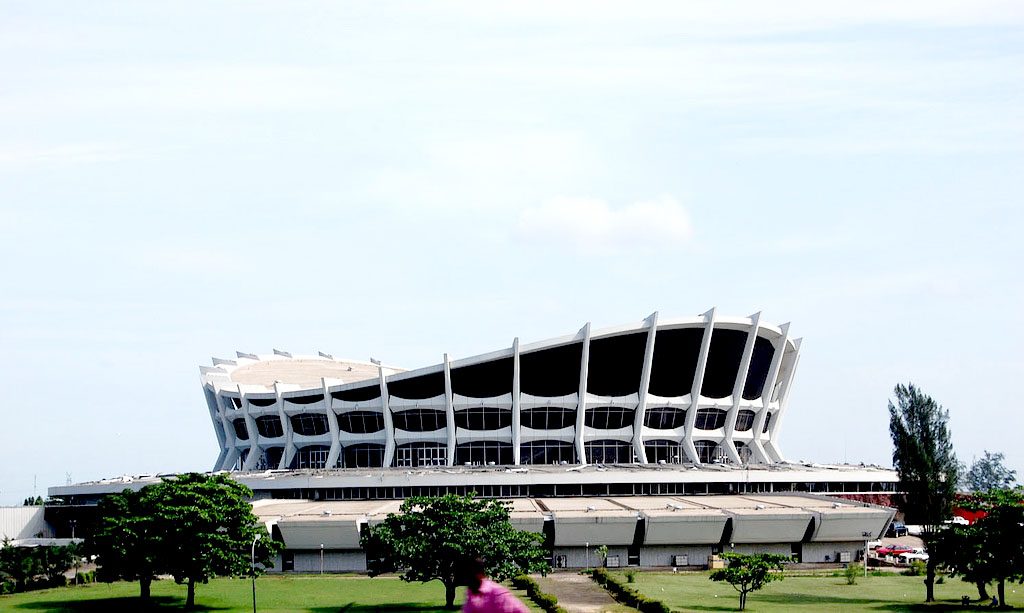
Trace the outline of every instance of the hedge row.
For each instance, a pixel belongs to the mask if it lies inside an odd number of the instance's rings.
[[[624,583],[618,578],[610,574],[603,568],[596,568],[592,574],[592,578],[606,589],[617,601],[628,606],[635,608],[642,613],[671,613],[670,607],[660,600],[654,599],[641,594]]]
[[[513,579],[512,583],[516,588],[525,590],[530,598],[540,607],[548,613],[569,613],[563,608],[557,605],[557,599],[554,595],[543,592],[535,580],[527,575],[519,575]]]

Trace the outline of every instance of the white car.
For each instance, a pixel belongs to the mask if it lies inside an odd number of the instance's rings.
[[[914,560],[919,560],[923,562],[927,562],[929,558],[928,553],[923,549],[919,548],[909,552],[900,553],[897,557],[897,563],[903,565],[909,565]]]

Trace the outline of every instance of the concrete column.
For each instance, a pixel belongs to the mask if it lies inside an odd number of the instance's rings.
[[[737,416],[740,405],[743,400],[742,394],[747,379],[750,363],[758,332],[761,313],[759,312],[751,316],[751,322],[750,327],[732,392],[733,403],[727,415],[724,431],[725,435],[723,446],[732,463],[738,464],[742,463],[733,441]]]
[[[643,464],[647,463],[642,432],[646,412],[647,398],[649,391],[650,376],[653,358],[658,317],[657,310],[646,319],[648,331],[638,397],[638,403],[634,418],[633,433],[633,444],[634,452],[639,463]]]
[[[512,394],[512,431],[513,463],[518,466],[521,462],[521,452],[520,448],[521,442],[520,381],[520,364],[519,341],[517,336],[513,342],[513,371]]]
[[[390,467],[393,461],[395,452],[395,433],[392,416],[389,403],[389,396],[386,379],[383,373],[382,366],[378,363],[378,373],[383,411],[383,417],[385,429],[386,441],[383,462],[383,467]]]
[[[587,464],[586,460],[583,433],[585,420],[587,385],[591,323],[587,322],[578,335],[582,335],[582,351],[576,421],[575,434],[575,445],[580,465]]]
[[[456,428],[455,424],[449,358],[446,352],[443,357],[445,393],[446,428],[447,438],[447,457],[446,462],[447,466],[453,466],[454,464],[456,441]]]
[[[761,395],[762,406],[755,416],[752,442],[754,454],[758,463],[772,464],[775,460],[764,447],[765,437],[762,432],[771,406],[774,387],[778,378],[785,353],[788,346],[788,342],[790,323],[780,325],[781,335],[777,343]]]
[[[332,468],[336,467],[342,449],[339,438],[339,429],[337,421],[337,417],[332,408],[332,398],[329,392],[327,383],[325,378],[321,378],[321,384],[323,392],[323,401],[325,408],[325,413],[328,423],[331,443],[329,453],[326,464],[326,468]]]
[[[696,414],[700,404],[702,386],[715,320],[715,307],[703,314],[705,323],[700,352],[693,379],[691,391],[691,403],[687,410],[685,431],[682,445],[684,451],[689,457],[691,462],[700,464],[700,460],[693,441],[693,436]]]

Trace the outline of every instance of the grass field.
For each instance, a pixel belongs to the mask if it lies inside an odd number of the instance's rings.
[[[890,611],[951,611],[968,610],[961,607],[960,600],[962,594],[977,598],[977,588],[956,578],[935,586],[938,603],[927,607],[923,603],[925,592],[922,577],[893,576],[858,577],[857,584],[848,586],[844,577],[820,576],[788,576],[784,580],[772,583],[748,596],[747,611],[757,612]],[[633,586],[642,593],[660,599],[677,611],[734,611],[738,605],[738,595],[729,584],[710,582],[707,573],[639,573]],[[1018,606],[1024,602],[1024,588],[1018,584],[1007,585],[1007,599],[1010,605]],[[975,603],[969,610],[979,610]]]
[[[349,613],[390,612],[427,612],[444,611],[444,586],[437,581],[426,584],[403,582],[393,577],[333,576],[272,576],[257,579],[257,604],[260,612]],[[0,597],[0,611],[63,611],[101,613],[139,612],[138,584],[114,583],[52,589]],[[216,579],[205,585],[197,585],[196,602],[199,610],[216,611],[252,611],[251,582],[239,579]],[[158,581],[153,584],[152,595],[158,610],[177,610],[183,608],[186,586],[175,585],[173,581]],[[536,612],[540,611],[522,592],[515,593]],[[456,603],[463,602],[463,590],[459,589]]]

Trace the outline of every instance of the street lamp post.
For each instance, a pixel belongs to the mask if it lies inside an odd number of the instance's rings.
[[[324,545],[322,542],[320,545],[320,574],[322,575],[324,571]]]
[[[864,578],[868,577],[868,566],[869,544],[869,540],[874,534],[866,531],[861,533],[865,540],[864,557],[863,561],[864,565]]]
[[[256,544],[261,538],[263,534],[257,533],[253,540],[251,551],[251,563],[252,585],[252,591],[253,613],[256,613],[256,585],[255,581],[256,577],[255,570],[255,548]]]
[[[586,568],[590,569],[589,558],[589,542],[585,542],[585,548],[586,564]]]

